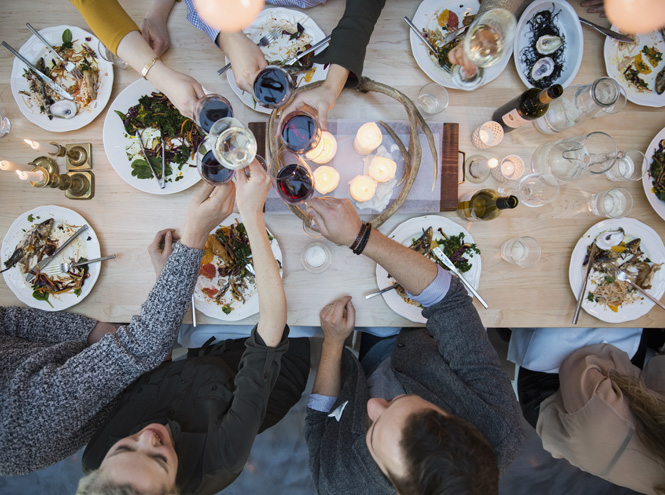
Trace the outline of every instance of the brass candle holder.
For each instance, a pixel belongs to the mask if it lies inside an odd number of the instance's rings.
[[[92,169],[92,161],[91,144],[89,143],[68,144],[63,146],[58,143],[52,142],[50,144],[57,147],[58,151],[54,153],[49,152],[49,155],[59,157],[66,157],[67,169],[71,171],[82,170],[88,170]]]
[[[28,164],[34,165],[33,172],[40,171],[45,178],[41,181],[37,182],[31,181],[31,185],[38,188],[49,187],[64,190],[66,198],[77,200],[92,199],[94,196],[94,176],[92,172],[84,171],[70,171],[65,174],[60,174],[58,166],[54,160],[45,156],[37,158]]]

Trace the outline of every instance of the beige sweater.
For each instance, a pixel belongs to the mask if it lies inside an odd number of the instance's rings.
[[[635,428],[635,418],[629,409],[627,399],[607,375],[610,370],[614,369],[621,373],[641,379],[647,387],[665,396],[665,356],[658,356],[651,359],[643,371],[632,365],[626,353],[608,344],[598,344],[579,349],[570,355],[562,364],[560,370],[560,390],[542,403],[536,430],[542,439],[544,448],[556,458],[564,458],[581,469],[613,483],[647,494],[656,494],[654,486],[665,485],[665,469],[654,461],[652,456],[638,438]]]

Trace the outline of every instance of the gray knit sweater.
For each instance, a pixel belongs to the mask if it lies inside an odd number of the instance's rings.
[[[202,251],[177,244],[162,273],[141,309],[141,313],[114,334],[107,334],[97,343],[86,346],[87,336],[98,321],[70,313],[50,313],[29,308],[0,307],[0,475],[24,474],[53,464],[74,453],[88,442],[95,430],[112,409],[113,401],[127,386],[144,373],[158,366],[172,349],[180,323],[189,303],[198,272]]]

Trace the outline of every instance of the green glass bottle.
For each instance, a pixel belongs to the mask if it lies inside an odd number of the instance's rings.
[[[457,212],[460,217],[466,220],[473,221],[484,221],[491,220],[499,216],[503,210],[515,208],[519,202],[517,197],[513,196],[501,197],[497,191],[490,189],[482,189],[474,193],[470,193],[461,197],[458,203]]]
[[[560,84],[555,84],[543,90],[536,88],[529,89],[517,97],[497,109],[492,116],[492,120],[498,122],[502,127],[505,133],[510,132],[526,124],[543,116],[547,111],[549,107],[549,103],[563,94],[563,88]]]

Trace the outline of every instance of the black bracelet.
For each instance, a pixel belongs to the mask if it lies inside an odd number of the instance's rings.
[[[367,228],[363,237],[360,243],[354,251],[353,250],[354,254],[359,255],[361,254],[366,246],[370,236],[372,229],[370,222],[366,223]]]
[[[367,226],[367,224],[363,223],[357,236],[357,237],[354,242],[350,247],[351,250],[355,252],[355,250],[361,241],[365,234]]]

